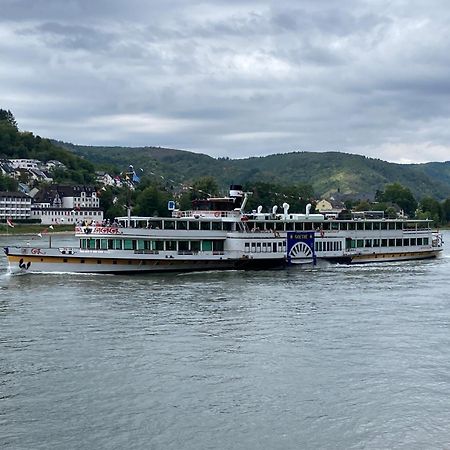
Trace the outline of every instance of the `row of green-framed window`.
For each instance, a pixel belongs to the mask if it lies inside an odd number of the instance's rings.
[[[327,221],[319,223],[309,222],[259,222],[249,221],[247,223],[249,230],[254,232],[263,231],[325,231],[367,231],[390,230],[411,230],[422,229],[428,229],[429,225],[425,222],[406,222],[384,221],[367,222],[365,221],[350,221],[346,222],[332,221]]]
[[[132,222],[136,228],[161,229],[168,230],[200,230],[207,231],[211,230],[216,231],[231,231],[233,228],[233,222],[209,221],[189,220],[162,220],[138,221]]]
[[[223,251],[224,247],[224,240],[193,240],[187,241],[157,240],[129,239],[116,239],[94,238],[81,238],[80,243],[81,249],[92,250],[125,250],[158,251],[176,251],[183,252],[214,251]]]
[[[361,239],[351,240],[351,248],[361,248],[384,247],[401,247],[429,245],[429,238],[398,238],[396,239]]]

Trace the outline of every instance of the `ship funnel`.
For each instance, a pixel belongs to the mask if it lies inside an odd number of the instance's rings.
[[[263,208],[260,204],[257,209],[257,213],[260,214],[262,212],[262,208]]]
[[[283,202],[282,208],[283,206],[284,214],[287,215],[288,213],[288,209],[289,211],[290,206],[289,204],[285,202],[284,204]]]
[[[229,196],[233,198],[241,198],[245,195],[244,194],[242,190],[242,186],[240,185],[231,185],[230,187]]]
[[[275,215],[278,208],[278,206],[276,205],[274,206],[273,206],[272,210],[272,214]]]
[[[306,217],[308,217],[310,213],[311,207],[312,206],[309,202],[306,206]]]

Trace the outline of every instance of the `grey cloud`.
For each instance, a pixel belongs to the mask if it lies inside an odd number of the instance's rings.
[[[118,0],[105,1],[5,0],[0,21],[2,68],[0,75],[0,97],[8,102],[0,106],[13,110],[22,129],[29,129],[41,135],[86,144],[170,146],[209,153],[214,156],[246,156],[297,150],[339,150],[401,160],[401,152],[410,146],[420,150],[422,145],[441,159],[449,139],[448,74],[448,13],[445,3],[436,0],[424,7],[421,2],[383,1],[377,3],[352,0],[338,9],[332,0],[319,2],[289,1],[284,2],[220,1],[208,4],[182,0],[171,2],[132,0],[126,3]],[[419,150],[410,153],[420,157]]]

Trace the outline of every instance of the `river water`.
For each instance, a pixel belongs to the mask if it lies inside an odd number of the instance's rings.
[[[429,261],[375,264],[360,266],[330,266],[322,269],[245,272],[240,271],[161,275],[122,276],[61,274],[8,276],[5,257],[0,258],[0,448],[17,449],[374,449],[394,448],[415,449],[450,449],[450,249],[441,258]],[[0,245],[22,240],[16,237],[0,237]]]

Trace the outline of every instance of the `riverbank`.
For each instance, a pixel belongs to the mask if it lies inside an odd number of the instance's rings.
[[[29,235],[46,234],[74,234],[74,225],[54,225],[51,227],[40,224],[16,224],[13,228],[3,224],[0,227],[0,235],[4,236],[7,235]]]

